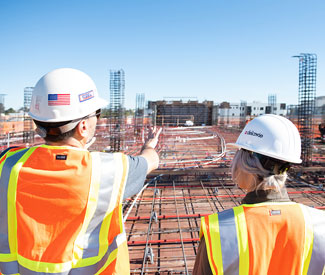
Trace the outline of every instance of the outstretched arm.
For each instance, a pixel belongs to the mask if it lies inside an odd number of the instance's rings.
[[[143,146],[141,151],[140,156],[144,157],[147,161],[148,165],[147,175],[148,174],[153,170],[157,169],[159,164],[159,156],[155,150],[155,148],[158,142],[159,136],[161,132],[162,128],[160,128],[157,132],[156,129],[155,127],[153,130],[151,128],[148,137]]]

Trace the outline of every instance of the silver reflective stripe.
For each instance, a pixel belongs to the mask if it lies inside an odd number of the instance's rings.
[[[316,275],[320,274],[321,275],[324,269],[325,265],[325,214],[323,211],[304,206],[306,207],[310,215],[313,225],[313,229],[314,235],[312,253],[308,271],[307,275]]]
[[[19,273],[18,261],[13,261],[11,262],[0,262],[0,272],[2,272],[2,274],[15,274]]]
[[[38,272],[33,271],[26,268],[20,265],[17,261],[9,262],[1,262],[0,265],[0,269],[2,273],[7,275],[12,274],[17,274],[17,273],[25,275],[88,275],[97,273],[105,264],[111,252],[113,252],[118,247],[117,242],[119,235],[114,238],[114,239],[112,243],[109,247],[109,248],[101,260],[95,264],[90,266],[75,268],[68,271],[56,273]]]
[[[8,202],[7,197],[10,175],[13,167],[18,161],[29,149],[28,148],[23,150],[19,151],[6,159],[3,165],[0,180],[0,237],[0,254],[6,254],[10,253],[9,243],[8,236],[8,211],[7,206]]]
[[[97,207],[93,216],[85,233],[84,243],[83,258],[87,258],[97,256],[99,252],[99,235],[103,220],[109,206],[114,183],[115,173],[116,168],[113,154],[102,153],[104,154],[99,154],[101,163],[101,167],[93,167],[93,169],[100,169],[100,187],[98,197],[98,202]]]
[[[223,268],[224,274],[239,274],[239,258],[238,245],[236,227],[234,213],[233,209],[229,209],[222,212],[218,213],[219,223],[220,238],[222,255]]]
[[[37,272],[30,270],[22,266],[19,266],[19,274],[26,275],[49,275],[47,274],[56,275],[66,275],[70,274],[69,271],[58,273],[51,273]]]

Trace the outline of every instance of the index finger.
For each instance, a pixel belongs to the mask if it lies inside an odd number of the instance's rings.
[[[156,133],[155,137],[158,138],[162,130],[162,126],[161,129],[160,127],[157,133]]]

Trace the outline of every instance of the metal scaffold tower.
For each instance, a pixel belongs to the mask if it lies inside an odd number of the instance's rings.
[[[145,101],[145,97],[144,93],[140,93],[142,94],[136,94],[136,105],[134,121],[134,128],[135,134],[136,136],[140,136],[144,125],[144,113]]]
[[[110,70],[110,108],[109,112],[110,116],[110,120],[109,124],[110,130],[110,143],[111,151],[119,151],[123,149],[123,134],[125,130],[124,107],[124,100],[125,80],[125,76],[124,72],[121,68],[120,70]]]
[[[316,86],[317,54],[302,53],[299,55],[294,57],[299,57],[299,84],[298,107],[298,129],[299,129],[302,141],[302,155],[303,165],[308,166],[311,164],[312,160],[313,131],[312,124],[313,126],[313,116],[315,108]]]
[[[34,142],[34,137],[33,124],[32,120],[28,114],[30,107],[32,95],[34,88],[35,87],[25,87],[24,90],[24,123],[23,138],[23,142],[25,143]]]

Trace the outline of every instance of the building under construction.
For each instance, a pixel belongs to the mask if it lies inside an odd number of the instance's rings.
[[[213,101],[205,101],[201,103],[197,101],[190,101],[184,102],[181,100],[175,101],[177,100],[168,101],[165,100],[161,101],[148,101],[148,108],[152,110],[152,112],[156,125],[160,125],[177,126],[185,125],[187,121],[191,121],[193,125],[211,125],[215,124],[216,110],[213,105]]]
[[[163,128],[157,150],[160,157],[160,167],[148,176],[143,189],[136,195],[123,202],[123,213],[130,256],[131,274],[191,274],[198,249],[200,222],[201,217],[240,205],[245,195],[244,191],[233,183],[230,171],[230,164],[236,151],[229,143],[235,142],[246,122],[246,101],[240,104],[241,115],[236,128],[226,119],[216,125],[218,110],[214,107],[212,101],[199,102],[195,101],[162,101],[148,102],[151,117],[145,117],[144,102],[144,95],[138,94],[134,124],[126,125],[122,110],[124,102],[124,71],[111,71],[110,87],[111,91],[111,117],[99,119],[97,126],[97,140],[89,150],[108,151],[122,151],[130,155],[139,155],[144,139],[137,136],[147,136],[148,127],[159,125]],[[297,125],[302,136],[302,147],[304,164],[291,167],[287,183],[287,190],[291,200],[319,209],[325,210],[325,144],[318,141],[319,133],[312,115],[314,95],[314,57],[301,54],[299,76],[299,116],[287,117]],[[275,96],[271,95],[269,105],[276,106]],[[194,125],[185,127],[186,121],[192,121]],[[42,141],[36,136],[34,144],[38,144]]]

